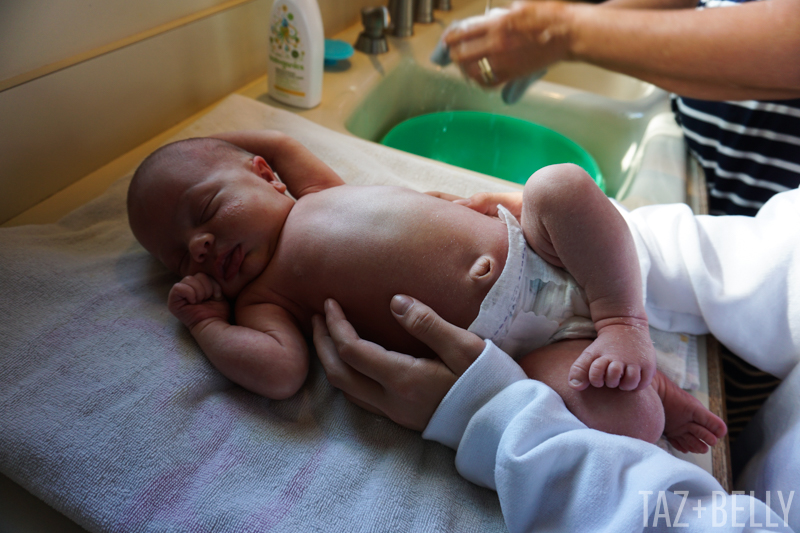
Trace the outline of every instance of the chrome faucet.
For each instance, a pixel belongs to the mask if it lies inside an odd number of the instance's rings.
[[[363,8],[361,12],[365,31],[360,34],[356,44],[356,49],[372,54],[385,52],[388,48],[383,38],[382,42],[378,36],[378,30],[382,32],[384,27],[392,35],[398,37],[409,37],[414,34],[413,27],[414,22],[421,23],[431,23],[435,20],[433,16],[434,4],[436,9],[447,10],[452,9],[450,0],[389,0],[388,11],[390,22],[387,26],[384,16],[379,10],[386,12],[386,8]]]
[[[434,22],[433,13],[433,0],[416,0],[415,11],[415,16],[414,18],[415,22],[427,24]]]
[[[369,54],[380,54],[388,51],[388,45],[384,30],[386,29],[388,20],[388,15],[386,7],[378,7],[366,8],[361,9],[362,21],[365,30],[361,32],[355,44],[355,48],[360,51]]]
[[[414,0],[389,0],[389,12],[391,20],[390,33],[395,36],[400,37],[409,37],[413,35],[414,9]]]

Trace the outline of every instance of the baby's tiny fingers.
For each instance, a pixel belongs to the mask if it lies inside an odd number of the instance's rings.
[[[191,304],[196,304],[196,291],[189,283],[184,280],[174,285],[170,295],[170,300],[182,299]]]
[[[209,296],[213,294],[213,287],[211,281],[209,277],[201,273],[195,276],[198,283],[198,296],[201,302],[202,301],[206,300]]]
[[[221,301],[223,298],[221,286],[214,278],[204,273],[199,273],[195,276],[201,280],[204,291],[202,298],[203,300],[210,299]]]
[[[218,301],[219,301],[223,300],[223,296],[221,286],[215,281],[213,281],[213,285],[214,289],[213,298]]]
[[[206,290],[201,279],[194,276],[190,276],[181,281],[189,290],[191,294],[190,303],[194,304],[202,302],[205,298]]]

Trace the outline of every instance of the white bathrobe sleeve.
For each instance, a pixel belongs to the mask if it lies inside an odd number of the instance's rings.
[[[470,481],[497,491],[507,526],[511,532],[544,531],[566,532],[571,531],[611,532],[656,531],[719,532],[738,531],[791,531],[780,517],[759,500],[745,496],[728,496],[713,477],[699,467],[674,457],[657,447],[635,439],[612,435],[589,429],[569,412],[558,395],[544,384],[527,378],[515,362],[488,341],[484,352],[451,389],[436,411],[422,436],[457,449],[456,465],[459,472]]]
[[[723,344],[751,364],[782,379],[786,377],[800,360],[800,190],[792,190],[775,196],[763,206],[756,217],[732,216],[694,216],[688,206],[679,204],[644,207],[625,214],[635,240],[645,282],[646,308],[651,325],[662,330],[701,334],[710,332]]]
[[[728,495],[709,473],[642,441],[588,429],[567,410],[559,396],[546,385],[527,378],[515,362],[489,342],[486,349],[446,395],[422,436],[457,449],[456,466],[464,478],[497,491],[509,531],[660,531],[674,527],[673,531],[791,531],[788,508],[777,514],[756,498]],[[644,280],[648,318],[659,329],[701,334],[710,332],[731,349],[756,366],[784,378],[800,358],[800,190],[778,194],[763,207],[756,218],[694,216],[686,205],[648,206],[625,214],[635,239]]]

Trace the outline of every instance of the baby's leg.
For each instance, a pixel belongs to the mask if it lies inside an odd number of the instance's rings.
[[[592,387],[579,391],[569,386],[567,382],[567,376],[575,359],[591,342],[590,340],[566,340],[542,347],[521,358],[518,362],[529,377],[543,382],[555,390],[561,397],[569,410],[588,427],[609,433],[637,438],[654,444],[663,434],[665,421],[662,403],[655,389],[649,386],[644,389],[630,392],[605,387],[599,388]]]
[[[526,240],[536,253],[551,264],[565,268],[586,292],[592,320],[598,333],[597,339],[577,357],[568,376],[569,384],[578,391],[589,386],[619,388],[623,390],[644,390],[649,386],[655,371],[655,353],[650,339],[643,299],[641,278],[635,246],[625,220],[583,169],[575,165],[564,164],[545,167],[531,176],[524,189],[521,223]]]
[[[607,388],[594,388],[578,391],[566,385],[566,377],[577,354],[584,350],[590,341],[586,340],[568,340],[545,346],[521,358],[519,363],[528,376],[543,382],[551,387],[561,396],[569,410],[588,427],[609,433],[623,435],[654,443],[664,434],[675,448],[684,452],[704,453],[707,449],[706,443],[713,446],[727,431],[724,422],[703,406],[696,398],[678,387],[658,371],[650,387],[634,392],[628,392]]]

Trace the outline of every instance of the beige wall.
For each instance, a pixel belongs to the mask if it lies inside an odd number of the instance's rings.
[[[318,0],[325,28],[326,37],[330,37],[350,26],[356,23],[360,23],[360,12],[361,8],[366,7],[384,5],[388,5],[388,0]]]
[[[71,0],[67,1],[39,0],[3,0],[0,4],[0,80],[79,54],[216,5],[222,4],[227,0]]]
[[[266,73],[267,23],[271,0],[0,0],[0,191],[0,224],[189,116]],[[327,37],[359,21],[361,6],[380,4],[373,0],[319,0]]]
[[[42,0],[3,0],[0,4],[0,84],[15,85],[25,73],[32,77],[50,65],[68,64],[99,52],[119,41],[144,38],[148,32],[163,26],[210,11],[229,9],[254,0],[74,0],[64,1]],[[377,0],[319,0],[327,37],[332,36],[358,21],[361,7],[378,4]],[[264,30],[271,0],[265,0],[263,4]]]

